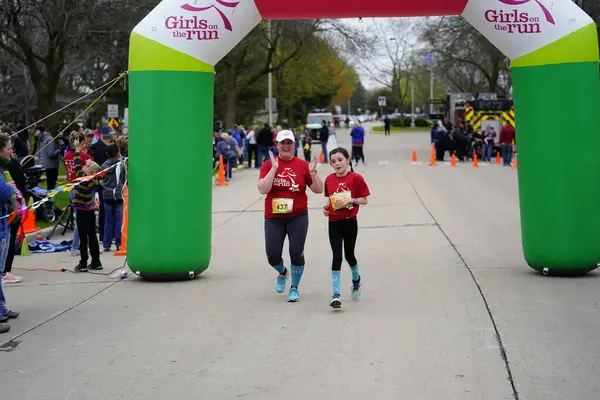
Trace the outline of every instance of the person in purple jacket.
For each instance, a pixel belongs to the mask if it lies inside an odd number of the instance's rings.
[[[356,121],[356,126],[352,129],[350,134],[352,139],[352,157],[355,162],[355,166],[357,166],[359,161],[362,160],[364,166],[366,166],[364,154],[364,143],[365,133],[364,129],[359,121]]]
[[[13,182],[7,183],[4,178],[4,169],[0,168],[0,276],[4,270],[5,263],[7,258],[9,245],[11,241],[8,221],[8,217],[10,213],[9,205],[12,200],[12,196],[16,193],[16,187]],[[4,324],[10,319],[18,318],[19,313],[6,309],[6,300],[2,289],[1,278],[0,280],[0,333],[7,332],[10,328],[9,324]],[[3,161],[2,165],[10,162],[11,158],[12,146],[10,137],[4,133],[0,133],[0,161]]]

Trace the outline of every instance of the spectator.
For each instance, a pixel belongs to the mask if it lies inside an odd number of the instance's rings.
[[[41,140],[40,163],[45,170],[47,181],[47,190],[51,190],[55,189],[58,176],[59,166],[59,157],[61,150],[56,138],[58,133],[57,129],[54,127],[48,131],[44,131],[41,135]]]
[[[269,124],[265,123],[264,128],[260,130],[259,134],[257,138],[258,156],[256,168],[260,168],[263,162],[269,158],[269,151],[273,144],[273,134],[271,128]]]
[[[94,197],[95,187],[97,183],[96,178],[80,183],[74,188],[73,207],[77,210],[76,215],[78,230],[80,234],[80,262],[75,268],[75,272],[86,272],[90,269],[95,270],[103,270],[100,260],[100,256],[98,239],[96,235],[96,218],[94,208]],[[76,176],[79,178],[99,173],[101,169],[99,165],[91,160],[88,160],[84,166],[80,158],[82,143],[76,140],[73,144],[75,148],[73,159],[73,164]],[[87,264],[88,258],[88,245],[91,255],[92,261],[90,265]]]
[[[13,183],[8,184],[4,179],[3,168],[0,174],[0,215],[3,216],[9,215],[9,206],[12,197],[16,191],[16,185]],[[7,217],[0,219],[0,272],[3,272],[10,244],[10,235]],[[6,134],[0,132],[0,158],[5,164],[10,162],[12,155],[12,145],[10,137]],[[19,313],[11,311],[6,308],[6,300],[2,288],[2,281],[0,278],[0,323],[5,323],[10,319],[18,318]],[[2,325],[0,328],[0,332],[5,333],[11,326]]]
[[[113,144],[108,146],[107,151],[108,160],[102,164],[102,169],[107,171],[105,175],[101,186],[103,193],[105,216],[105,222],[103,242],[104,251],[107,252],[111,250],[112,241],[114,239],[117,250],[120,250],[121,242],[121,231],[123,207],[123,188],[126,178],[126,170],[124,164],[119,164],[120,160],[119,147]]]
[[[330,131],[328,126],[326,120],[322,120],[322,126],[320,130],[319,137],[319,139],[321,143],[322,151],[324,159],[324,163],[327,164],[328,162],[327,144],[329,137]]]
[[[504,120],[504,126],[501,130],[499,138],[499,143],[501,146],[501,152],[504,166],[511,166],[513,154],[513,142],[515,139],[515,129],[507,122],[509,121]]]
[[[101,140],[91,146],[90,151],[93,161],[99,165],[102,165],[108,160],[107,149],[110,144],[114,143],[115,131],[111,126],[104,126],[101,130]],[[98,185],[96,189],[99,199],[99,213],[98,217],[99,231],[99,236],[102,240],[104,237],[105,213],[102,188]]]

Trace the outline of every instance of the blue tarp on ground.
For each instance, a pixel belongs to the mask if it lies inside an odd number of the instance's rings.
[[[45,240],[43,241],[36,241],[28,244],[28,246],[30,253],[46,253],[63,252],[70,251],[72,246],[72,240],[67,241],[63,241],[59,243],[53,243]]]

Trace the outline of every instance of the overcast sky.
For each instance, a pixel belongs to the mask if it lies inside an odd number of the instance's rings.
[[[379,23],[384,23],[390,20],[407,20],[413,23],[417,23],[424,18],[365,18],[361,23],[356,19],[344,19],[342,20],[345,24],[362,29],[367,30],[372,33],[378,30],[376,25]],[[367,73],[361,68],[357,68],[363,86],[365,86],[368,90],[383,86],[377,82]],[[366,64],[373,64],[377,63],[381,65],[385,65],[389,64],[389,59],[386,57],[381,57],[373,56],[373,58],[368,60],[362,60]],[[416,34],[413,39],[416,44],[417,41]],[[393,37],[391,31],[389,37]]]

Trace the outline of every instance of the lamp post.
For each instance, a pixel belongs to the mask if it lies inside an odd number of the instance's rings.
[[[273,127],[273,120],[272,99],[272,93],[273,89],[272,78],[272,73],[271,71],[272,65],[270,62],[269,66],[268,81],[268,120],[269,126]],[[269,52],[271,49],[271,20],[268,20],[267,23],[268,46]]]
[[[415,128],[415,116],[414,97],[414,77],[412,73],[411,74],[411,128]]]

